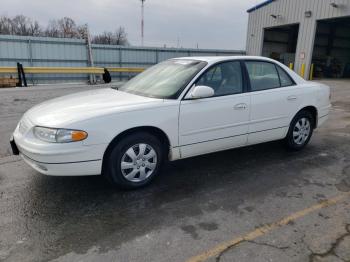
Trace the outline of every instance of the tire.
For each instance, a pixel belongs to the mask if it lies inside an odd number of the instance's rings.
[[[308,111],[304,110],[297,113],[297,114],[293,119],[290,125],[285,141],[286,146],[291,150],[296,151],[302,150],[309,142],[312,136],[315,125],[315,121],[313,115]]]
[[[160,141],[153,135],[146,132],[137,132],[124,137],[110,148],[105,157],[104,170],[103,174],[112,184],[125,189],[136,189],[147,185],[159,174],[163,163],[164,153],[165,151]]]

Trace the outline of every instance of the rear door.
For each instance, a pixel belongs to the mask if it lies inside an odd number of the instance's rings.
[[[251,96],[251,105],[248,144],[254,144],[262,142],[280,139],[284,137],[289,127],[290,121],[296,113],[301,103],[302,88],[298,87],[284,69],[274,63],[260,60],[247,60],[245,63],[250,82]]]

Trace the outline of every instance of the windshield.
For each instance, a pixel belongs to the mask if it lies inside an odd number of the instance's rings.
[[[199,71],[204,68],[207,63],[202,61],[182,59],[173,59],[161,63],[151,67],[142,73],[133,78],[122,86],[118,90],[143,96],[160,98],[165,99],[173,99],[177,98],[186,86]]]

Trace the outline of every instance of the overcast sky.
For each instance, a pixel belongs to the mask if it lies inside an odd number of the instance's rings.
[[[246,10],[261,1],[254,0],[145,0],[145,45],[152,46],[177,46],[178,38],[181,47],[196,47],[198,42],[199,48],[245,49],[247,23],[248,17]],[[1,0],[1,7],[0,14],[12,16],[22,14],[37,20],[45,26],[50,19],[56,19],[66,16],[71,17],[79,24],[88,23],[92,34],[108,30],[113,30],[120,26],[125,27],[131,45],[140,45],[141,41],[140,34],[140,0]]]

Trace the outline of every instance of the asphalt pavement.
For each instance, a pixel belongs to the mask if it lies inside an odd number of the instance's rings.
[[[289,152],[278,142],[267,143],[183,160],[167,164],[162,173],[150,186],[136,191],[121,191],[110,186],[101,176],[89,177],[51,177],[42,175],[29,168],[18,156],[11,156],[8,143],[11,134],[22,114],[33,105],[51,98],[71,93],[106,86],[67,85],[9,89],[0,89],[0,261],[156,261],[237,261],[241,262],[270,261],[350,261],[350,81],[324,81],[332,87],[332,100],[333,106],[329,120],[324,126],[316,130],[309,146],[301,152]]]

